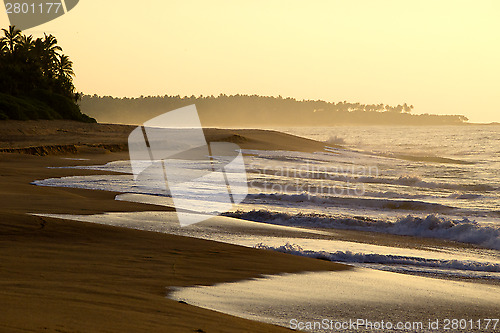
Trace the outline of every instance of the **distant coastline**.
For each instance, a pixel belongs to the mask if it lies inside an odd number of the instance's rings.
[[[244,127],[248,128],[271,127],[279,126],[284,127],[304,127],[350,125],[463,125],[469,124],[467,116],[458,115],[413,114],[413,105],[404,104],[395,106],[384,104],[366,104],[345,102],[329,102],[318,100],[298,100],[291,98],[275,97],[252,95],[226,95],[222,94],[218,96],[153,96],[133,98],[118,98],[109,96],[83,95],[80,105],[82,111],[100,122],[130,124],[140,124],[156,116],[171,110],[192,104],[196,104],[202,124],[207,127]]]

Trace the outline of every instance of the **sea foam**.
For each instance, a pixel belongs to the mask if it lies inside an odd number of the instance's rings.
[[[443,239],[478,245],[488,248],[500,250],[500,228],[491,226],[485,226],[465,218],[461,220],[454,220],[434,215],[429,215],[425,217],[417,217],[410,215],[400,218],[395,222],[384,220],[377,220],[359,217],[350,217],[332,216],[321,214],[305,214],[301,213],[295,214],[276,212],[265,210],[253,210],[248,212],[240,211],[225,213],[223,215],[254,221],[281,225],[307,227],[310,228],[334,228],[378,232],[399,235],[426,237]]]
[[[470,261],[432,259],[426,258],[395,255],[370,254],[360,253],[354,253],[350,251],[339,251],[333,252],[305,250],[299,245],[287,243],[285,245],[276,247],[258,243],[255,247],[260,249],[264,249],[297,255],[338,262],[355,263],[388,264],[417,266],[448,269],[453,269],[473,271],[494,272],[500,272],[500,264]]]

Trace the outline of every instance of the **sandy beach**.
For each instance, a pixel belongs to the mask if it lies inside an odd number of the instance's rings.
[[[493,297],[499,286],[466,281],[452,281],[400,274],[356,269],[339,263],[183,236],[47,217],[34,216],[30,214],[66,214],[87,215],[114,212],[172,212],[173,208],[114,200],[117,193],[71,188],[33,186],[31,182],[41,179],[80,175],[98,175],[104,171],[50,167],[103,164],[112,161],[127,160],[126,139],[133,126],[88,124],[57,121],[23,122],[6,121],[0,123],[0,284],[1,332],[278,332],[291,330],[275,325],[259,322],[259,317],[246,316],[239,311],[249,306],[247,300],[260,299],[258,277],[273,275],[272,284],[260,290],[278,290],[281,275],[289,273],[326,274],[331,297],[328,312],[342,317],[374,315],[399,320],[460,317],[474,319],[498,317],[499,302]],[[246,149],[301,151],[309,152],[323,149],[323,143],[273,131],[207,129],[205,133],[208,141],[224,141],[236,143]],[[179,287],[220,285],[223,295],[228,293],[224,283],[246,280],[250,289],[229,289],[241,296],[238,304],[221,300],[219,308],[212,304],[221,294],[215,292],[202,295],[207,303],[193,305],[167,298],[167,293]],[[334,238],[356,242],[376,238],[373,233],[344,230],[331,234],[314,236],[326,240]],[[383,236],[375,241],[382,245],[418,247],[424,244],[412,237],[398,236]],[[294,286],[306,283],[290,274],[289,280],[276,295],[287,296],[290,303],[300,303],[301,297]],[[299,237],[300,231],[276,227],[255,231],[257,235]],[[319,275],[308,285],[314,291],[326,281]],[[448,241],[425,240],[433,245],[447,246]],[[274,311],[287,311],[284,304]],[[234,316],[215,311],[210,308],[240,316]]]
[[[46,167],[103,163],[128,157],[126,152],[111,153],[103,148],[96,148],[89,154],[89,146],[82,145],[88,137],[78,131],[87,124],[54,122],[48,127],[42,122],[2,122],[2,137],[1,148],[81,145],[83,153],[72,154],[62,151],[42,157],[24,153],[0,153],[0,194],[1,198],[0,221],[1,291],[0,302],[2,311],[0,327],[3,332],[194,332],[273,332],[288,331],[279,327],[242,319],[180,303],[165,298],[168,286],[207,285],[285,272],[316,271],[346,269],[343,265],[328,262],[184,237],[33,216],[26,213],[58,213],[89,214],[113,211],[119,212],[168,209],[163,207],[115,201],[115,193],[64,188],[37,187],[30,184],[33,180],[79,174],[84,175],[97,173],[89,170],[51,169]],[[90,144],[116,145],[125,143],[129,126],[116,126],[111,139],[95,138]],[[110,125],[89,125],[107,135]],[[22,133],[21,129],[30,134],[13,139],[11,132]],[[47,139],[37,137],[41,131],[47,131]],[[87,161],[68,160],[64,158],[87,158]]]

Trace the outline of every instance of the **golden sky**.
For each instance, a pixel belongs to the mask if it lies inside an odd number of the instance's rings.
[[[64,50],[74,61],[77,89],[87,94],[122,96],[159,95],[183,95],[254,94],[334,101],[397,104],[407,103],[415,106],[414,113],[463,114],[475,122],[500,121],[500,1],[417,0],[285,1],[266,0],[236,1],[101,0],[82,0],[74,9],[58,19],[25,32],[37,36],[49,31],[57,37]],[[2,28],[9,23],[3,11],[0,16]]]

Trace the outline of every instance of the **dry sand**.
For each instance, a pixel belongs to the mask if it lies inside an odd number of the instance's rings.
[[[283,328],[238,318],[184,304],[165,298],[168,286],[206,285],[284,272],[332,270],[347,269],[342,265],[328,262],[184,237],[33,216],[25,213],[61,213],[88,214],[110,211],[164,210],[168,208],[113,200],[116,193],[65,188],[38,187],[30,184],[33,180],[54,177],[95,174],[95,170],[47,169],[51,166],[94,164],[127,158],[127,152],[109,153],[107,146],[124,144],[132,127],[61,122],[0,122],[0,148],[15,148],[38,147],[34,150],[19,150],[25,154],[0,152],[0,332],[272,332],[289,331]],[[248,130],[243,132],[211,130],[217,141],[229,136],[229,141],[243,141],[242,146],[261,149],[266,138],[265,132]],[[311,141],[267,132],[267,139],[274,142],[273,148],[296,149],[306,148]],[[50,145],[64,147],[74,145],[80,153],[76,154],[65,148],[52,150],[46,148]],[[74,161],[63,158],[89,158],[89,161]],[[27,155],[40,152],[50,154],[46,156]]]

